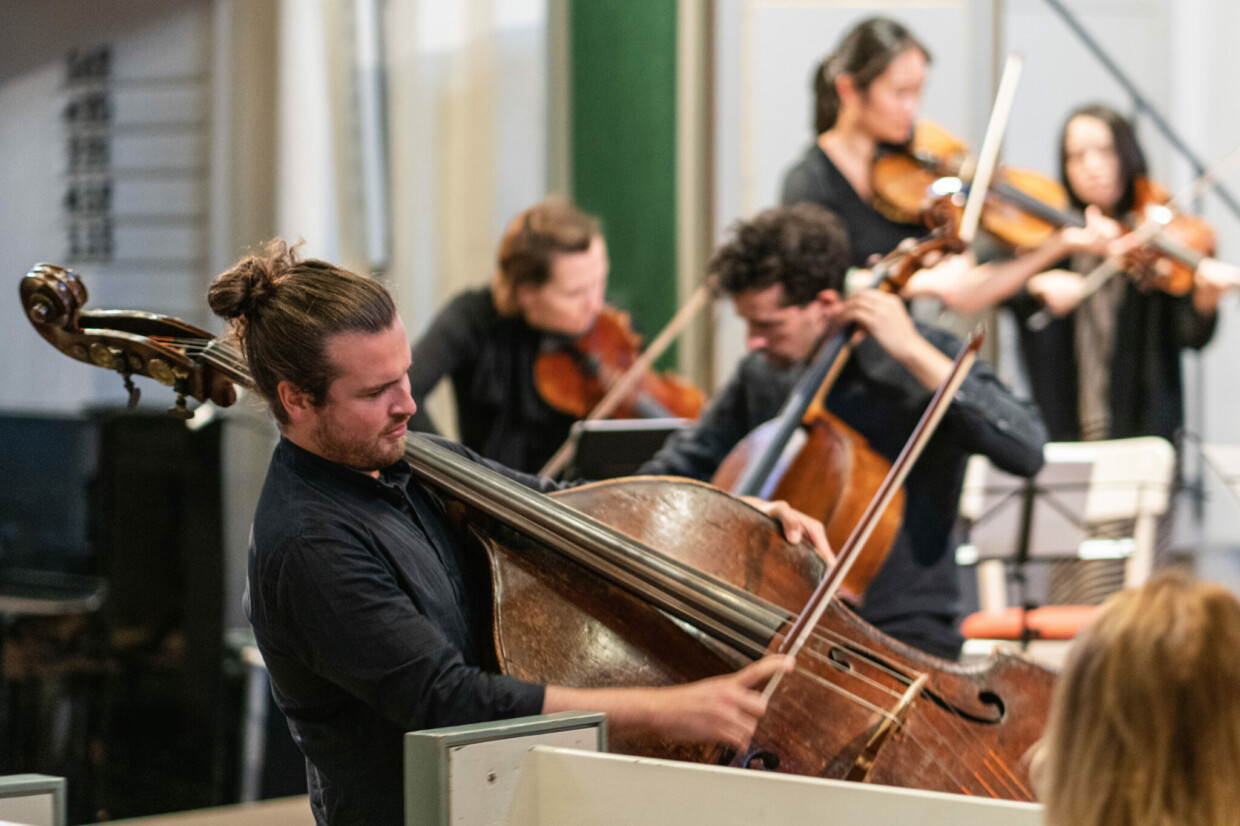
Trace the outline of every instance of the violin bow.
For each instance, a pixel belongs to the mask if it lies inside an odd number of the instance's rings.
[[[1240,164],[1240,143],[1218,162],[1199,176],[1167,203],[1154,210],[1150,210],[1132,233],[1138,240],[1138,246],[1143,246],[1154,240],[1165,228],[1174,212],[1190,201],[1196,199],[1215,186]],[[1123,271],[1123,255],[1110,255],[1083,278],[1081,295],[1077,306],[1104,286],[1112,277]],[[1027,319],[1026,327],[1035,332],[1045,328],[1054,317],[1049,308],[1043,308]]]
[[[937,389],[919,422],[879,489],[837,556],[836,562],[820,582],[784,638],[778,652],[794,657],[809,639],[829,604],[834,598],[873,530],[940,423],[956,393],[971,369],[985,336],[984,329],[978,328],[964,342],[953,363],[952,369]],[[764,690],[764,697],[769,700],[783,675],[780,671],[772,677]]]
[[[960,224],[959,237],[968,244],[972,243],[977,231],[985,198],[989,188],[1010,115],[1012,105],[1023,69],[1023,57],[1014,51],[1008,56],[996,95],[988,125],[973,173],[969,191]]]
[[[589,421],[607,417],[635,388],[637,384],[654,362],[678,336],[708,302],[713,293],[713,287],[709,277],[676,313],[659,334],[624,373],[614,382],[584,420]],[[570,435],[539,471],[539,475],[554,478],[562,471],[575,452],[576,444],[574,436]]]

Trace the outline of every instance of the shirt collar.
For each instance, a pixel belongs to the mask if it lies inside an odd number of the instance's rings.
[[[301,447],[282,435],[276,451],[298,474],[318,478],[327,478],[346,485],[361,487],[368,490],[402,490],[412,476],[411,468],[402,459],[382,470],[378,478],[346,465],[332,461]]]

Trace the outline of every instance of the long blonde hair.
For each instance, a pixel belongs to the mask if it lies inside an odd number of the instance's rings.
[[[1185,573],[1167,571],[1140,588],[1114,595],[1074,645],[1056,689],[1046,731],[1034,760],[1034,776],[1048,825],[1058,826],[1220,826],[1240,821],[1240,600],[1221,586],[1195,582]]]

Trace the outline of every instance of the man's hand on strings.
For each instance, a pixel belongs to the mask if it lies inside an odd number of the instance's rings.
[[[614,732],[655,732],[677,740],[724,744],[739,751],[746,749],[768,705],[761,691],[774,674],[793,671],[794,658],[784,655],[769,655],[735,672],[681,685],[663,687],[582,689],[551,685],[545,688],[543,714],[579,710],[605,713]]]
[[[841,315],[842,322],[854,322],[880,345],[890,356],[901,364],[927,389],[934,390],[950,372],[952,361],[927,341],[915,327],[902,298],[895,294],[874,290],[869,290],[850,297],[845,301]]]
[[[829,565],[835,563],[835,555],[830,547],[824,526],[822,522],[794,508],[784,500],[768,501],[745,495],[742,500],[779,522],[785,538],[791,543],[804,542],[814,549]]]

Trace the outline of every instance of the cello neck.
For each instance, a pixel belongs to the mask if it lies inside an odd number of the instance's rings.
[[[841,365],[848,358],[851,328],[823,342],[810,365],[798,380],[775,420],[778,424],[773,438],[761,456],[751,464],[730,491],[738,496],[760,496],[767,480],[774,471],[784,451],[817,399],[826,394],[822,391],[829,378],[838,374],[837,363]]]

